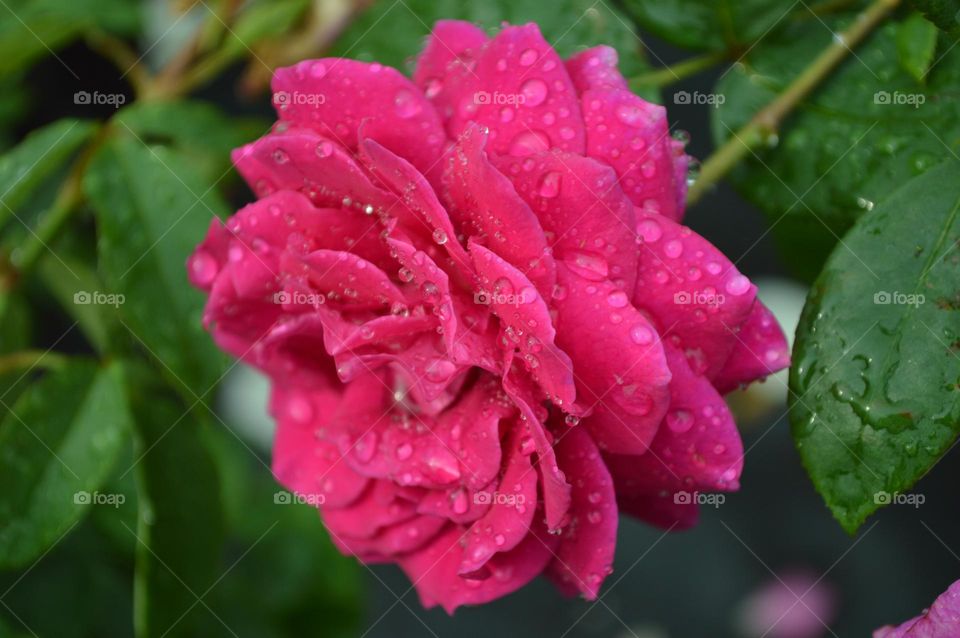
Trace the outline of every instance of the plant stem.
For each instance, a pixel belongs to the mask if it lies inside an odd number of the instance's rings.
[[[61,368],[67,362],[67,357],[61,354],[50,351],[34,350],[24,350],[1,356],[0,357],[0,374],[4,374],[16,370],[38,367],[49,370]]]
[[[671,66],[661,68],[646,72],[629,79],[631,90],[636,90],[637,88],[654,86],[659,87],[666,86],[691,76],[709,68],[733,56],[733,51],[719,51],[689,58]]]
[[[899,4],[900,0],[876,0],[860,14],[846,30],[836,35],[830,45],[826,48],[775,99],[757,113],[746,125],[736,132],[702,164],[699,177],[690,189],[687,199],[688,205],[692,205],[744,157],[775,134],[783,121],[802,100],[825,79],[836,66]]]

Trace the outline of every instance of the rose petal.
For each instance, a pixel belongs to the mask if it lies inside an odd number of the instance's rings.
[[[568,72],[579,95],[590,89],[609,89],[628,90],[628,84],[618,69],[618,55],[615,49],[604,45],[600,45],[580,52],[570,57],[565,63]]]
[[[640,262],[634,304],[652,316],[664,341],[668,340],[683,349],[694,371],[712,379],[720,372],[737,342],[736,330],[744,322],[751,311],[757,290],[717,248],[689,229],[659,215],[638,212],[638,234],[643,241],[640,247]]]
[[[325,58],[316,60],[305,60],[293,66],[277,69],[271,84],[276,108],[280,118],[306,128],[313,128],[323,135],[335,140],[352,151],[357,151],[359,129],[363,124],[365,135],[408,160],[424,174],[436,173],[445,140],[445,135],[438,114],[416,86],[395,69],[377,64],[339,58]]]
[[[473,122],[488,128],[491,133],[490,150],[502,154],[524,155],[553,148],[582,154],[584,149],[584,131],[576,92],[561,59],[543,38],[536,24],[530,23],[525,26],[507,26],[482,49],[473,72],[465,75],[448,128],[452,138],[458,136]]]
[[[547,248],[543,230],[534,214],[517,194],[509,180],[493,167],[484,151],[485,135],[476,127],[471,127],[458,140],[444,174],[446,195],[461,230],[468,235],[479,235],[474,239],[485,244],[523,272],[543,294],[549,294],[555,279],[555,266]]]
[[[621,512],[635,517],[645,522],[670,531],[678,531],[688,529],[695,526],[699,519],[699,512],[698,505],[694,503],[679,503],[675,501],[675,495],[671,493],[665,494],[639,494],[626,491],[621,491],[620,480],[614,467],[609,467],[616,486],[618,506]]]
[[[957,581],[935,600],[931,607],[922,614],[896,627],[888,626],[876,630],[873,634],[873,638],[954,638],[960,634],[960,581]]]
[[[739,433],[728,408],[722,398],[706,379],[693,373],[682,352],[669,344],[664,347],[673,376],[670,385],[670,408],[647,453],[639,457],[620,454],[607,454],[607,461],[616,473],[624,489],[640,493],[677,492],[684,490],[736,490],[743,465],[743,448]]]
[[[535,213],[547,235],[554,255],[585,277],[592,279],[612,279],[624,290],[633,291],[636,280],[637,254],[635,238],[635,219],[633,206],[621,190],[614,170],[591,159],[576,155],[554,151],[521,159],[505,156],[494,158],[494,164],[504,175],[508,175],[519,194]]]
[[[651,104],[625,90],[617,89],[587,89],[581,96],[586,132],[587,155],[613,166],[620,178],[624,192],[637,206],[648,212],[658,213],[677,221],[683,216],[683,207],[678,205],[677,172],[674,167],[675,149],[669,131],[665,110],[662,106]]]
[[[422,549],[399,559],[399,564],[417,589],[422,604],[427,608],[440,605],[451,615],[458,606],[481,604],[504,596],[518,589],[529,582],[542,571],[552,556],[552,549],[556,544],[556,539],[547,535],[529,534],[520,545],[509,552],[495,555],[487,564],[489,576],[482,580],[473,580],[460,577],[458,571],[462,558],[463,552],[460,542],[465,532],[462,528],[452,526]]]
[[[440,20],[434,24],[433,30],[426,40],[426,46],[418,58],[413,77],[414,81],[428,99],[432,102],[445,123],[449,120],[453,112],[456,97],[460,95],[465,78],[473,73],[477,58],[487,40],[486,35],[482,29],[468,22],[453,20]]]
[[[459,575],[468,575],[476,573],[496,554],[509,551],[521,543],[528,534],[536,507],[537,489],[537,474],[531,465],[529,455],[522,452],[520,432],[516,429],[508,435],[503,474],[496,491],[485,495],[491,504],[486,513],[470,527],[463,541],[463,558],[458,571]]]
[[[608,281],[589,281],[561,264],[558,271],[560,293],[554,301],[557,312],[557,343],[570,355],[576,375],[578,401],[593,413],[584,419],[584,424],[601,449],[618,451],[625,454],[641,454],[647,450],[666,411],[669,401],[668,386],[671,376],[658,335],[647,319],[631,305],[626,294]]]
[[[560,435],[556,447],[558,460],[573,485],[569,524],[564,529],[554,560],[550,566],[551,577],[561,590],[570,595],[580,592],[587,600],[594,600],[604,579],[612,570],[618,522],[618,513],[612,479],[595,444],[584,429],[576,427]]]
[[[501,320],[504,327],[502,331],[508,348],[517,347],[522,355],[522,359],[532,377],[544,390],[555,404],[569,408],[573,405],[576,396],[570,357],[554,344],[555,332],[549,310],[546,304],[532,284],[523,274],[495,253],[471,240],[470,248],[481,286],[488,293],[491,311]]]
[[[720,393],[726,393],[741,385],[749,383],[790,366],[790,352],[784,333],[773,315],[758,299],[737,333],[737,340],[723,368],[712,382]]]
[[[455,272],[460,272],[466,279],[471,269],[470,261],[458,239],[449,217],[437,198],[432,186],[426,180],[414,167],[373,140],[365,139],[361,144],[361,157],[372,173],[376,176],[415,213],[423,228],[413,230],[420,231],[425,230],[435,243],[442,245],[458,268]]]
[[[289,389],[274,386],[271,399],[271,412],[277,420],[277,429],[274,441],[272,470],[277,480],[289,490],[306,498],[312,497],[325,508],[337,509],[352,504],[364,490],[369,480],[353,471],[343,462],[335,446],[316,439],[315,431],[324,424],[323,417],[332,412],[339,400],[339,391],[333,388]]]

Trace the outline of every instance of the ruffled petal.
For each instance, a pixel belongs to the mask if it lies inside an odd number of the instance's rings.
[[[444,173],[445,193],[462,233],[486,245],[523,272],[544,295],[549,294],[555,280],[555,264],[549,252],[543,229],[532,211],[517,194],[509,180],[491,164],[484,149],[486,137],[478,127],[471,127],[461,136],[453,150]]]
[[[576,395],[573,376],[573,366],[568,355],[554,344],[556,334],[548,307],[532,283],[519,271],[495,253],[477,243],[471,242],[470,248],[481,286],[491,309],[504,325],[502,339],[506,348],[519,348],[523,361],[533,378],[557,405],[572,408]]]
[[[572,56],[565,62],[567,69],[579,95],[590,89],[605,89],[628,90],[628,84],[618,69],[618,55],[615,49],[604,45],[600,45],[580,52]]]
[[[556,310],[557,342],[570,356],[575,370],[578,401],[593,413],[582,421],[600,448],[628,454],[641,454],[647,450],[666,411],[669,401],[668,386],[671,376],[658,335],[647,319],[631,305],[627,295],[608,281],[590,281],[561,265],[558,270],[560,294],[554,301]]]
[[[682,490],[725,491],[737,490],[743,464],[743,451],[742,442],[732,416],[723,399],[705,378],[693,373],[681,351],[667,343],[665,349],[673,377],[670,383],[670,408],[647,453],[639,457],[613,453],[607,455],[607,461],[616,471],[624,489],[649,494],[667,491],[673,494]]]
[[[677,503],[674,494],[641,494],[626,492],[621,492],[619,479],[613,467],[609,468],[617,486],[617,500],[620,511],[635,517],[649,524],[671,531],[679,531],[694,527],[699,519],[699,506],[694,503]]]
[[[581,95],[586,131],[587,155],[609,164],[616,170],[625,193],[636,205],[646,211],[661,214],[673,220],[682,219],[683,210],[677,190],[686,186],[677,183],[678,172],[673,165],[678,157],[674,141],[670,136],[665,108],[652,104],[623,89],[588,89]]]
[[[633,206],[618,184],[617,176],[612,169],[589,158],[553,151],[521,159],[503,155],[493,160],[496,167],[512,181],[516,190],[537,216],[556,257],[583,276],[590,279],[612,279],[622,290],[633,291],[636,281],[637,251],[635,237],[635,218]]]
[[[637,288],[634,297],[634,305],[652,316],[664,341],[669,340],[684,351],[694,372],[712,379],[720,372],[737,342],[736,331],[751,312],[756,294],[756,287],[713,245],[689,229],[659,215],[638,212],[637,232],[641,240]]]
[[[274,441],[272,469],[277,481],[292,492],[324,507],[333,509],[345,507],[355,502],[368,484],[368,479],[352,471],[348,465],[341,462],[341,457],[335,446],[317,439],[316,432],[323,424],[323,416],[332,412],[339,400],[339,391],[332,387],[321,389],[287,389],[274,386],[271,399],[271,412],[277,420],[277,429]]]
[[[487,564],[487,577],[481,580],[464,578],[459,575],[459,569],[463,556],[463,549],[460,542],[466,532],[461,528],[451,526],[423,549],[400,558],[398,562],[416,588],[423,606],[429,608],[440,605],[451,615],[460,605],[476,605],[496,599],[513,592],[528,583],[542,571],[552,557],[552,550],[557,541],[548,535],[532,533],[527,535],[521,544],[509,552],[495,555]]]
[[[612,572],[618,522],[618,513],[612,478],[590,436],[582,428],[576,427],[560,436],[556,447],[558,460],[573,484],[569,523],[563,530],[555,558],[549,569],[553,581],[568,595],[579,593],[589,600],[594,600],[605,577]]]
[[[960,634],[960,581],[957,581],[935,600],[931,607],[921,615],[906,622],[897,627],[887,626],[876,630],[873,634],[873,638],[954,638]]]
[[[456,272],[460,272],[467,281],[471,268],[471,263],[457,237],[449,217],[437,198],[433,188],[419,172],[410,164],[373,140],[365,139],[361,144],[361,157],[373,174],[377,177],[398,197],[402,199],[407,208],[413,211],[422,225],[422,229],[413,229],[421,232],[425,229],[434,243],[441,245],[457,268]]]
[[[273,101],[280,119],[307,128],[313,128],[326,137],[336,140],[346,148],[356,152],[359,142],[359,129],[363,125],[365,135],[409,161],[424,174],[436,173],[446,138],[438,114],[416,86],[395,69],[378,64],[339,58],[326,58],[315,60],[305,60],[293,66],[277,69],[272,80]]]
[[[582,154],[584,150],[584,131],[577,94],[562,61],[553,49],[543,38],[536,24],[530,23],[525,26],[507,26],[482,49],[473,71],[465,74],[448,127],[451,138],[458,136],[474,121],[491,131],[490,149],[501,154],[525,155],[553,148]]]
[[[546,527],[551,531],[559,530],[565,523],[571,500],[571,488],[558,464],[552,440],[545,428],[543,421],[546,415],[536,398],[536,389],[526,376],[522,374],[516,366],[511,366],[511,356],[506,363],[506,373],[503,378],[503,388],[520,412],[521,419],[518,427],[524,427],[525,435],[521,440],[522,444],[531,446],[537,453],[536,467],[540,475]],[[542,418],[537,412],[537,408],[545,414]]]
[[[790,365],[790,352],[784,333],[773,315],[758,299],[737,334],[737,340],[726,363],[713,382],[719,392],[726,393],[739,386],[767,376]]]
[[[474,73],[477,58],[488,38],[482,29],[468,22],[453,20],[441,20],[436,22],[431,33],[427,38],[425,47],[418,58],[413,80],[434,105],[444,122],[448,122],[453,113],[456,98],[460,95],[465,78]]]
[[[522,448],[520,432],[515,428],[507,437],[504,469],[499,484],[493,492],[478,493],[477,498],[489,502],[490,506],[486,513],[470,527],[463,541],[463,557],[458,573],[465,576],[477,574],[495,554],[509,551],[521,543],[529,533],[536,505],[537,493],[537,474],[531,465],[529,453],[525,454]]]

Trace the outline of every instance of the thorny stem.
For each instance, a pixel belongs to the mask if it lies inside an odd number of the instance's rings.
[[[857,17],[848,29],[836,35],[832,42],[777,97],[761,110],[743,127],[737,131],[702,164],[699,177],[690,189],[687,199],[688,206],[693,204],[750,152],[762,145],[776,133],[783,121],[802,100],[825,79],[834,68],[899,4],[900,0],[875,0],[872,4]]]

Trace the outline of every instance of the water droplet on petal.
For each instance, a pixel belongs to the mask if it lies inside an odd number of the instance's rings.
[[[538,54],[536,50],[531,48],[532,49],[527,49],[521,53],[519,60],[522,66],[529,66],[533,64],[538,58]]]
[[[539,191],[540,196],[546,198],[552,198],[557,196],[559,192],[561,176],[559,172],[551,171],[544,174],[540,180]]]
[[[694,420],[690,412],[682,409],[679,409],[667,414],[666,421],[669,428],[676,433],[683,433],[687,431],[692,427]]]
[[[406,90],[401,90],[396,95],[394,99],[394,104],[397,115],[402,118],[407,119],[417,115],[421,110],[421,106],[414,94]]]
[[[528,130],[520,133],[513,138],[510,146],[509,153],[514,156],[525,156],[534,154],[550,149],[550,139],[543,131]]]
[[[520,89],[524,98],[523,105],[529,107],[538,106],[544,102],[547,96],[548,90],[546,85],[541,79],[530,79],[523,83]]]

